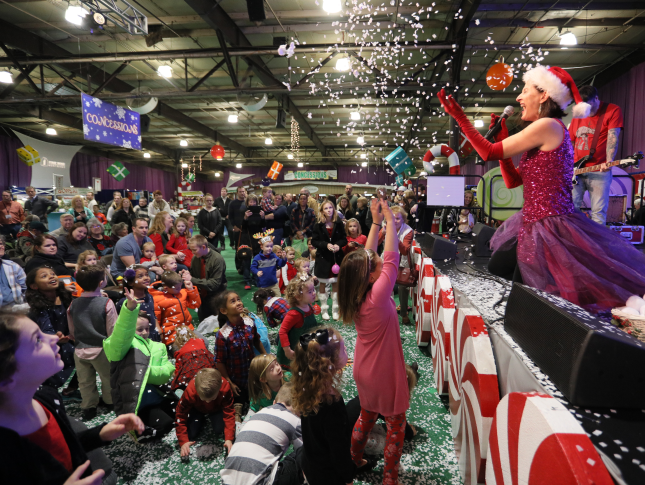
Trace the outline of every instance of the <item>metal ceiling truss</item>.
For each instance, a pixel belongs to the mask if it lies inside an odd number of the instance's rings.
[[[108,21],[132,35],[148,35],[148,21],[145,15],[125,0],[81,0],[81,3],[87,7],[90,11],[102,14],[105,18]]]

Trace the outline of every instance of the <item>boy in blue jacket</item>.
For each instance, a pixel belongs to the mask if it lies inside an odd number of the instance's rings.
[[[286,259],[279,258],[273,251],[273,239],[271,233],[274,231],[270,230],[266,232],[254,235],[254,238],[260,239],[261,252],[254,257],[251,266],[252,273],[257,277],[258,283],[258,288],[262,289],[273,290],[276,295],[280,295],[280,290],[277,278],[277,269],[282,267],[287,263]]]

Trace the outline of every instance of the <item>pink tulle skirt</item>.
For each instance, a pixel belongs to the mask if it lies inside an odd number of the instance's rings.
[[[524,224],[522,212],[519,212],[503,223],[491,240],[490,246],[493,251],[510,249],[517,242],[517,258],[524,283],[535,288],[554,294],[594,312],[601,311],[624,305],[629,296],[635,294],[642,297],[645,292],[645,255],[611,231],[579,213],[547,217],[532,223]]]

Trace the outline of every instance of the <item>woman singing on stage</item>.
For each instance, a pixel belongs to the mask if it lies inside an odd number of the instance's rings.
[[[574,81],[567,72],[557,67],[539,66],[526,72],[523,78],[525,85],[517,100],[522,108],[522,120],[532,123],[519,133],[509,137],[504,121],[495,143],[488,142],[472,125],[457,102],[442,89],[438,96],[445,110],[457,121],[461,130],[485,161],[499,160],[504,181],[508,189],[524,185],[524,208],[504,223],[490,241],[494,252],[489,265],[490,272],[501,276],[513,275],[516,265],[525,284],[561,297],[595,312],[624,305],[630,295],[645,293],[645,256],[608,229],[575,211],[572,199],[573,149],[567,130],[561,120],[569,103],[574,99],[573,117],[582,118],[588,116],[590,106],[582,101]],[[510,157],[523,153],[518,170],[514,166]],[[514,280],[519,279],[517,270]]]

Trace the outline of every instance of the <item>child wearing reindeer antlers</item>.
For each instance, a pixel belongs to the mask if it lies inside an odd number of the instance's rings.
[[[271,235],[273,232],[273,228],[263,233],[256,234],[252,237],[259,240],[261,251],[253,259],[251,266],[251,271],[257,277],[258,283],[258,288],[263,289],[269,289],[273,290],[275,295],[280,295],[280,290],[276,275],[276,268],[282,268],[286,263],[286,259],[280,258],[273,252],[273,239]]]

